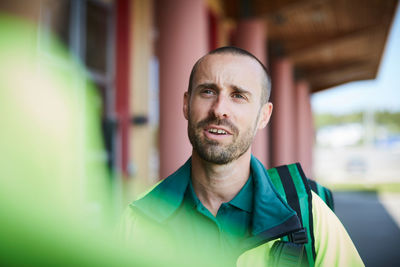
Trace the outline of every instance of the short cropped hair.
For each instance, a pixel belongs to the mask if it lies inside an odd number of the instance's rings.
[[[265,75],[262,86],[261,103],[262,105],[268,102],[270,97],[271,89],[271,80],[269,72],[262,62],[259,59],[249,52],[243,49],[237,47],[230,46],[221,47],[213,50],[198,60],[194,65],[191,71],[189,79],[188,92],[190,96],[193,84],[194,77],[199,65],[205,56],[215,54],[225,54],[240,55],[249,57],[255,60],[259,63],[263,70]]]

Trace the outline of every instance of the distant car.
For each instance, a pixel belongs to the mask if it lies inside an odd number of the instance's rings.
[[[365,173],[367,170],[367,164],[363,158],[362,158],[356,157],[358,158],[353,158],[349,159],[346,163],[346,168],[347,172],[352,173]]]

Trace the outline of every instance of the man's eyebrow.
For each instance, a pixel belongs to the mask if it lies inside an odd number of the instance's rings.
[[[199,84],[196,88],[197,89],[201,89],[208,88],[216,90],[218,89],[218,86],[216,84],[212,83],[201,83],[203,84]]]
[[[245,89],[238,86],[232,85],[232,89],[233,88],[235,92],[240,93],[246,94],[251,96],[252,94],[251,92]]]

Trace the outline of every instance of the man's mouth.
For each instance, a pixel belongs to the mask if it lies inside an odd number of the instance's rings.
[[[209,128],[208,131],[210,133],[220,135],[226,135],[228,134],[225,130],[213,128]]]

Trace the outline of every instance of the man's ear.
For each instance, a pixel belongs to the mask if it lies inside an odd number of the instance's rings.
[[[188,120],[189,103],[190,97],[188,92],[186,92],[184,93],[183,106],[183,113],[186,120]]]
[[[270,102],[266,102],[261,109],[260,120],[259,118],[258,128],[259,130],[265,128],[269,121],[273,110],[273,104]]]

